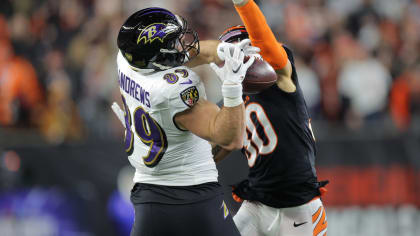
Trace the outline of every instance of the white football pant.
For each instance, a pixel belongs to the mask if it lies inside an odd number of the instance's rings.
[[[318,198],[315,199],[301,206],[286,208],[276,208],[270,207],[258,202],[244,201],[238,212],[234,217],[234,221],[242,236],[327,236],[327,220],[326,213],[321,200]]]

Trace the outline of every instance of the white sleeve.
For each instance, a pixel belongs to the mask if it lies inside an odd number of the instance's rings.
[[[184,78],[180,78],[178,82],[171,91],[169,98],[169,110],[172,121],[176,114],[192,107],[197,103],[199,99],[206,99],[206,95],[204,85],[200,79],[197,74],[190,70],[188,70],[188,76]]]

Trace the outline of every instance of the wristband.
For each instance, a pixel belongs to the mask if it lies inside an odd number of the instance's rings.
[[[235,98],[236,97],[242,97],[242,85],[240,84],[225,84],[225,82],[222,86],[222,93],[223,97]]]
[[[227,107],[234,107],[239,105],[243,103],[243,101],[242,97],[231,98],[229,97],[224,97],[224,106]]]
[[[242,85],[240,84],[223,84],[222,87],[222,94],[224,98],[224,106],[227,107],[234,107],[240,105],[242,102],[243,104],[242,93]]]

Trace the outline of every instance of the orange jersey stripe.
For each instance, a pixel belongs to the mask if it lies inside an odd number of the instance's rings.
[[[326,229],[328,224],[326,220],[326,215],[324,207],[320,206],[317,211],[313,214],[312,218],[312,222],[315,223],[319,218],[319,221],[317,222],[315,227],[313,231],[313,236],[317,236],[320,233]],[[326,234],[327,233],[323,234],[326,235]]]
[[[319,217],[320,213],[322,210],[321,211],[322,206],[320,206],[316,212],[312,215],[312,223],[315,223],[316,219]]]

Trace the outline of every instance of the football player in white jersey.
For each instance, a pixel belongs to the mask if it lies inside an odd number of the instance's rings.
[[[199,44],[197,34],[188,28],[185,20],[167,10],[160,8],[146,8],[131,15],[122,26],[118,35],[118,46],[120,50],[117,57],[119,85],[125,112],[118,109],[118,105],[114,104],[113,108],[125,125],[125,147],[130,163],[135,167],[134,186],[131,193],[131,200],[135,209],[135,218],[131,236],[176,235],[240,235],[223,200],[223,194],[217,179],[218,173],[212,157],[210,141],[229,150],[241,148],[244,129],[244,107],[242,99],[242,82],[248,67],[253,63],[254,57],[243,63],[244,53],[238,45],[222,44],[218,47],[219,57],[225,61],[223,68],[211,65],[222,82],[222,90],[224,105],[221,109],[216,105],[207,101],[203,84],[195,73],[187,67],[183,65],[199,52]]]

